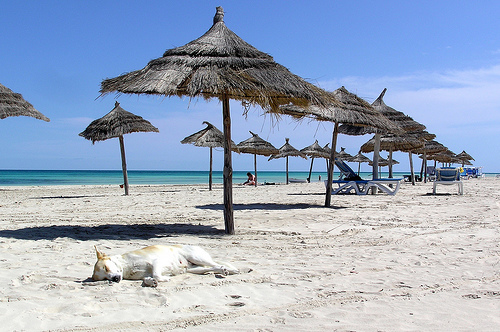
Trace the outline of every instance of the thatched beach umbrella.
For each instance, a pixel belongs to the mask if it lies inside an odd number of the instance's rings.
[[[434,140],[426,140],[428,141],[424,141],[424,146],[421,148],[412,151],[412,152],[417,154],[421,154],[422,161],[422,165],[420,174],[421,178],[423,177],[425,184],[427,181],[427,156],[429,155],[438,153],[447,150],[445,146],[438,142]]]
[[[32,104],[31,104],[23,98],[21,94],[12,92],[13,91],[1,84],[0,85],[0,119],[17,116],[27,116],[42,120],[48,122],[51,120],[34,108]]]
[[[420,148],[424,146],[424,141],[413,136],[407,135],[398,136],[390,135],[385,136],[381,136],[379,139],[379,150],[388,151],[388,161],[392,160],[392,153],[395,151],[409,152],[415,149]],[[374,151],[377,138],[375,136],[361,146],[360,151],[366,153]],[[392,167],[392,163],[388,163],[389,167],[389,178],[393,178]]]
[[[241,153],[246,153],[254,155],[254,164],[255,182],[255,186],[257,186],[257,155],[270,156],[279,153],[279,150],[274,147],[271,143],[266,141],[261,138],[256,134],[250,131],[252,137],[237,144],[237,147]]]
[[[341,147],[341,148],[340,152],[336,153],[336,158],[345,161],[351,161],[349,160],[353,158],[353,156],[346,152],[344,147]]]
[[[292,156],[297,157],[301,157],[305,159],[307,159],[306,155],[289,144],[289,138],[285,138],[286,142],[283,146],[279,148],[279,150],[278,154],[273,154],[268,160],[276,159],[281,158],[286,158],[286,184],[290,183],[289,182],[289,175],[288,177],[289,172],[289,168],[288,157]]]
[[[311,178],[312,171],[314,159],[318,157],[327,159],[330,157],[330,153],[320,146],[317,140],[315,140],[315,142],[311,145],[300,150],[302,152],[307,156],[311,157],[311,161],[309,175],[306,182],[310,182]]]
[[[222,132],[210,123],[206,121],[202,123],[207,125],[207,127],[189,136],[184,138],[181,142],[183,144],[192,144],[199,147],[210,147],[210,157],[209,180],[209,190],[212,190],[212,176],[213,154],[213,148],[218,147],[224,147],[224,136]],[[233,141],[231,141],[231,151],[238,151],[238,149]]]
[[[360,152],[359,153],[352,157],[349,161],[352,162],[358,162],[358,176],[360,173],[360,166],[362,162],[364,162],[371,163],[372,161],[367,157]]]
[[[357,126],[369,126],[390,132],[400,130],[394,124],[382,115],[363,99],[348,91],[343,86],[331,93],[333,96],[342,103],[340,107],[336,105],[331,105],[327,108],[321,107],[311,106],[305,109],[299,107],[286,105],[282,109],[290,114],[298,117],[308,112],[309,116],[317,120],[334,122],[334,127],[332,137],[332,147],[329,159],[333,162],[328,163],[328,176],[325,201],[325,206],[329,207],[331,204],[331,193],[333,177],[333,169],[339,124],[347,124]]]
[[[312,103],[322,105],[335,104],[336,100],[323,90],[305,81],[274,61],[271,56],[258,50],[243,40],[225,26],[223,19],[224,13],[222,7],[218,7],[213,22],[213,26],[201,37],[183,46],[168,50],[159,58],[151,61],[142,69],[113,78],[104,80],[101,84],[101,94],[112,92],[142,94],[157,94],[167,96],[178,96],[201,97],[207,99],[216,98],[222,101],[224,142],[224,210],[225,232],[234,235],[234,222],[232,202],[232,164],[230,147],[231,137],[231,122],[229,106],[229,99],[239,100],[248,105],[258,105],[269,112],[279,112],[279,106],[290,103],[306,106]]]
[[[462,163],[462,167],[464,167],[466,163],[467,164],[469,165],[471,164],[470,161],[475,159],[464,150],[462,152],[456,155],[456,159],[457,157]]]
[[[126,111],[122,108],[118,102],[115,102],[115,107],[107,114],[102,118],[92,121],[88,127],[78,135],[92,141],[93,145],[97,141],[103,141],[112,138],[117,137],[119,138],[124,180],[125,195],[129,195],[129,188],[126,161],[123,135],[135,132],[159,132],[158,128],[155,127],[148,121],[139,116]]]

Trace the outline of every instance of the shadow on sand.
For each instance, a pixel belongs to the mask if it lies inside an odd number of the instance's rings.
[[[211,235],[223,235],[225,230],[220,230],[212,226],[208,226],[188,224],[160,224],[156,225],[140,224],[108,224],[97,226],[71,226],[67,225],[55,226],[45,226],[25,228],[13,230],[0,230],[0,237],[7,238],[13,238],[25,240],[53,240],[57,238],[70,238],[83,241],[90,240],[102,240],[145,239],[157,238],[182,234]]]
[[[236,210],[288,210],[299,209],[320,208],[324,208],[324,206],[315,204],[297,203],[290,204],[270,203],[254,203],[252,204],[233,204],[233,209]],[[216,210],[224,210],[224,204],[208,204],[206,205],[200,205],[195,207],[201,209]],[[338,209],[342,207],[333,207],[332,205],[331,209]]]

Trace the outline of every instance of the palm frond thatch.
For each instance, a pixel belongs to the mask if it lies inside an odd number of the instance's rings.
[[[307,82],[298,76],[293,74],[285,67],[275,62],[270,55],[260,51],[239,37],[225,25],[223,19],[224,13],[222,7],[217,7],[217,12],[214,18],[214,24],[204,35],[183,46],[167,50],[162,57],[151,61],[143,69],[135,71],[113,78],[104,80],[101,85],[101,94],[112,92],[148,94],[158,94],[168,96],[182,96],[212,98],[220,98],[224,95],[231,99],[244,101],[253,105],[258,105],[269,111],[277,111],[279,105],[291,103],[306,106],[310,103],[324,105],[335,103],[334,98],[323,90]]]
[[[191,135],[184,138],[181,142],[183,144],[193,144],[194,146],[215,148],[224,146],[224,134],[217,128],[213,125],[207,121],[202,121],[207,127]],[[235,152],[239,152],[239,150],[235,143],[231,140],[231,149]]]
[[[341,124],[348,124],[357,128],[374,127],[386,132],[400,132],[399,127],[383,116],[366,101],[354,94],[350,92],[342,86],[342,87],[330,93],[336,100],[340,101],[340,105],[333,104],[328,107],[324,107],[313,105],[305,108],[297,105],[285,105],[280,107],[283,113],[288,114],[300,119],[307,117],[320,121],[326,121],[335,122]]]
[[[242,153],[261,155],[266,156],[270,156],[273,154],[278,154],[279,150],[272,145],[271,143],[266,141],[260,137],[256,134],[250,131],[252,137],[237,144],[238,149]]]
[[[311,145],[300,150],[302,152],[307,156],[314,158],[320,157],[321,158],[329,158],[329,153],[325,149],[320,146],[317,140],[315,140],[315,142]]]
[[[437,153],[448,150],[445,146],[438,142],[434,140],[429,140],[431,141],[425,141],[423,147],[413,150],[414,153],[421,154],[433,154]]]
[[[292,146],[289,142],[289,138],[285,138],[286,141],[284,145],[278,149],[278,153],[276,154],[271,155],[269,159],[267,160],[270,160],[287,157],[292,156],[297,157],[301,157],[305,159],[307,159],[307,158],[306,154],[298,150]]]
[[[466,161],[474,160],[475,162],[475,159],[464,150],[461,153],[457,154],[457,156],[456,157],[461,160]]]
[[[115,102],[115,107],[107,114],[102,118],[92,121],[86,129],[78,135],[94,142],[101,141],[122,136],[129,133],[138,132],[159,132],[158,128],[155,127],[148,121],[139,116],[129,112],[123,109],[118,102]]]
[[[424,140],[418,139],[412,136],[404,136],[382,136],[380,139],[380,150],[382,150],[391,152],[398,151],[406,152],[415,150],[424,147]],[[372,138],[361,146],[360,151],[364,153],[373,152],[376,138],[372,136]]]
[[[23,98],[21,94],[14,92],[10,89],[1,84],[0,85],[0,119],[16,116],[27,116],[31,117],[48,122],[51,120],[34,108],[32,104],[31,104]]]

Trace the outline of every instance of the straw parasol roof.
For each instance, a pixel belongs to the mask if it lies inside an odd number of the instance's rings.
[[[315,140],[315,142],[311,145],[300,150],[302,152],[307,156],[311,157],[311,161],[309,175],[306,182],[310,182],[311,178],[312,171],[314,159],[318,157],[327,159],[330,158],[330,152],[325,150],[325,149],[320,146],[317,140]]]
[[[300,107],[287,105],[282,107],[283,110],[296,117],[300,117],[309,112],[309,116],[317,120],[334,122],[334,128],[332,136],[332,149],[330,155],[330,160],[335,160],[335,151],[339,124],[347,124],[355,126],[369,126],[378,128],[386,132],[399,132],[400,130],[395,124],[386,118],[365,101],[349,91],[342,86],[331,94],[342,103],[340,107],[336,105],[332,105],[326,108],[312,105],[305,109],[301,109]],[[328,170],[328,176],[325,201],[325,206],[329,207],[331,203],[331,189],[333,177],[333,163],[329,163]]]
[[[442,151],[438,153],[429,155],[427,158],[431,160],[434,160],[443,163],[454,163],[458,161],[460,161],[456,158],[456,154],[451,151],[452,150],[447,149],[444,151]]]
[[[124,178],[125,195],[128,195],[129,188],[125,154],[123,135],[135,132],[159,132],[158,128],[154,127],[150,122],[137,115],[131,113],[123,109],[118,102],[115,102],[115,107],[107,114],[102,118],[92,121],[88,127],[78,135],[92,141],[93,145],[97,141],[101,141],[117,137],[119,138],[122,161],[122,167]]]
[[[223,147],[224,143],[224,136],[222,132],[213,125],[207,121],[202,121],[207,127],[191,135],[184,138],[181,142],[183,144],[192,144],[199,147],[209,147],[213,148],[218,147]],[[231,149],[236,152],[240,152],[239,151],[235,143],[232,140]]]
[[[270,156],[269,161],[273,159],[284,158],[286,158],[286,184],[290,183],[289,182],[288,169],[288,157],[292,156],[295,157],[301,157],[305,159],[307,159],[306,155],[289,144],[289,138],[285,138],[286,141],[284,145],[279,149],[279,153],[278,154],[274,154]]]
[[[350,161],[351,161],[350,158],[351,160],[353,156],[345,152],[345,148],[343,147],[341,147],[341,151],[337,153],[336,154],[336,158],[341,160]]]
[[[230,149],[231,127],[229,99],[239,100],[246,105],[258,105],[270,112],[281,112],[278,106],[291,103],[306,106],[310,104],[326,105],[337,104],[336,100],[325,91],[309,83],[274,61],[270,55],[260,51],[240,38],[226,26],[223,20],[224,12],[222,7],[217,7],[212,27],[202,36],[183,46],[167,50],[162,57],[150,61],[143,69],[105,80],[101,84],[101,94],[113,92],[143,94],[157,94],[167,96],[181,96],[211,98],[218,98],[222,103],[225,141],[224,148],[224,210],[225,232],[234,235],[234,220],[232,202],[232,162]]]
[[[168,96],[184,96],[222,99],[222,94],[231,99],[244,101],[270,111],[278,111],[278,106],[289,103],[298,104],[306,106],[310,103],[326,105],[336,101],[323,90],[305,81],[298,76],[293,74],[285,67],[275,62],[270,55],[260,51],[243,40],[227,27],[223,20],[224,12],[222,7],[217,7],[212,27],[201,37],[183,46],[167,50],[162,57],[151,61],[143,69],[135,71],[113,78],[104,80],[101,85],[101,93],[105,94],[111,92],[157,94]]]
[[[462,152],[456,155],[457,158],[464,161],[468,161],[473,160],[475,161],[475,159],[464,150]]]
[[[336,123],[348,124],[359,127],[372,126],[381,130],[391,132],[398,131],[398,127],[378,112],[367,102],[353,93],[349,92],[344,86],[330,93],[332,97],[339,101],[342,104],[331,104],[326,107],[311,104],[308,108],[290,104],[279,107],[282,113],[290,115],[296,118],[310,118],[321,121],[338,122]]]
[[[255,186],[257,186],[257,164],[256,157],[257,155],[270,156],[274,154],[278,154],[279,150],[274,147],[271,143],[266,141],[253,132],[249,131],[252,137],[237,144],[237,146],[240,152],[243,153],[254,154],[254,169],[256,181],[255,182]]]
[[[302,152],[307,156],[314,158],[320,157],[323,158],[329,158],[329,154],[325,149],[320,146],[317,140],[315,140],[315,142],[311,145],[304,148],[300,150]]]
[[[32,104],[31,104],[23,98],[21,94],[12,92],[13,91],[1,84],[0,85],[0,119],[17,116],[27,116],[31,117],[48,122],[51,120],[34,108]]]
[[[391,165],[399,164],[399,162],[397,160],[393,159],[392,160],[386,159],[382,157],[379,160],[378,165],[379,167],[383,167]],[[371,160],[369,163],[370,166],[373,166],[373,162]]]
[[[406,152],[421,148],[424,146],[424,141],[416,138],[412,136],[395,136],[391,135],[389,136],[382,136],[380,139],[380,150],[389,151],[399,151]],[[361,146],[360,151],[364,153],[373,152],[376,138],[373,137]]]
[[[420,148],[413,150],[414,153],[421,154],[427,153],[428,154],[433,154],[437,153],[448,150],[445,146],[438,142],[434,140],[429,140],[431,141],[424,141],[424,146]]]
[[[360,152],[359,153],[352,157],[349,161],[352,162],[358,162],[358,176],[360,172],[360,165],[363,161],[364,162],[370,163],[371,161],[371,160]]]
[[[224,137],[223,133],[210,123],[207,120],[203,122],[207,127],[191,135],[184,138],[181,142],[183,144],[192,144],[199,147],[210,147],[210,157],[209,180],[209,190],[212,190],[212,183],[213,148],[218,147],[224,147]],[[231,140],[231,150],[238,152],[239,151],[235,143]]]
[[[237,144],[238,149],[241,153],[256,154],[266,156],[270,156],[279,153],[279,150],[273,146],[270,142],[266,141],[253,132],[249,131],[251,134],[253,136]]]

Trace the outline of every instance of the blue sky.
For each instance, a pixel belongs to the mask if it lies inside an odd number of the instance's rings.
[[[3,29],[0,51],[0,83],[21,94],[40,111],[51,119],[50,123],[24,117],[8,118],[0,121],[0,169],[121,169],[118,139],[93,144],[77,135],[92,121],[109,113],[116,98],[124,109],[144,117],[160,129],[160,133],[142,133],[125,135],[128,169],[189,170],[204,170],[208,168],[208,149],[179,144],[183,138],[203,128],[202,121],[209,121],[222,130],[222,106],[217,100],[211,101],[129,95],[99,97],[100,82],[104,79],[142,68],[152,59],[160,57],[166,49],[183,45],[205,33],[211,26],[216,6],[224,6],[226,25],[243,39],[308,81],[330,91],[343,86],[371,103],[386,87],[385,103],[426,125],[428,131],[437,135],[437,140],[457,153],[466,150],[486,172],[500,172],[499,142],[500,122],[500,1],[337,1],[328,0],[290,1],[219,1],[203,0],[181,1],[4,1],[0,2],[0,19]],[[292,145],[299,149],[312,144],[316,138],[323,145],[331,141],[333,124],[304,121],[298,123],[285,116],[278,121],[253,108],[245,118],[241,104],[231,101],[233,140],[237,143],[250,137],[249,129],[279,148],[288,136]],[[356,137],[340,135],[338,144],[354,155],[371,136]],[[252,170],[254,156],[233,154],[234,170]],[[266,157],[257,157],[260,170],[283,170],[285,161],[281,159],[268,162]],[[308,170],[309,162],[294,157],[290,162],[290,170]],[[408,154],[395,153],[394,158],[401,162],[396,171],[408,171]],[[221,149],[215,152],[214,169],[222,170],[223,154]],[[324,163],[317,162],[314,170],[324,171]],[[361,170],[370,170],[365,164]]]

